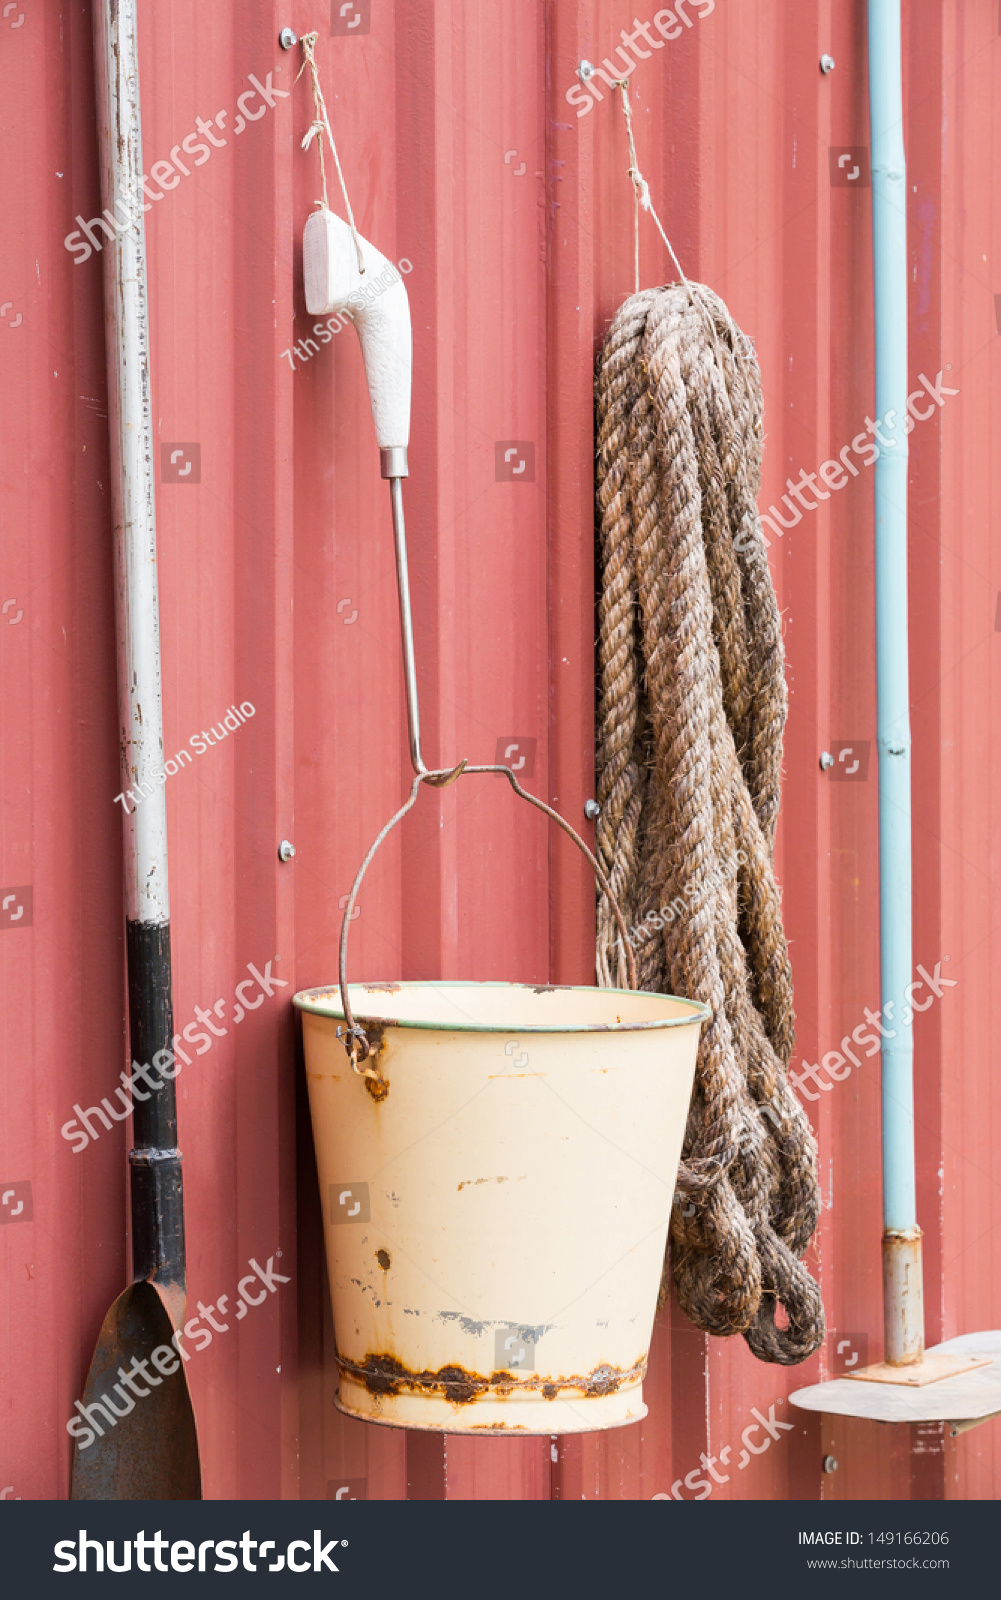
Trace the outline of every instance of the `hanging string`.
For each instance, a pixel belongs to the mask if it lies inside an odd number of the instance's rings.
[[[651,215],[674,264],[680,279],[687,289],[690,303],[701,312],[714,347],[718,363],[722,364],[722,356],[716,320],[706,299],[703,285],[689,281],[683,270],[652,202],[648,183],[639,169],[633,131],[632,112],[626,79],[615,80],[614,87],[620,91],[626,123],[630,160],[628,174],[633,186],[634,200],[634,280],[636,293],[640,292],[639,249],[639,211],[641,206]],[[750,380],[751,370],[748,359],[754,354],[751,339],[734,325],[735,333],[734,354],[746,380]]]
[[[314,31],[303,35],[301,39],[304,61],[296,80],[296,83],[308,66],[311,74],[314,105],[314,121],[302,141],[302,147],[305,151],[317,136],[321,175],[322,200],[315,203],[329,210],[323,147],[323,134],[325,130],[329,140],[346,211],[357,254],[359,272],[364,275],[365,267],[361,241],[356,225],[335,142],[333,137],[322,91],[314,51],[319,32]]]
[[[632,112],[626,79],[617,80],[615,85],[620,91],[626,122],[630,159],[629,176],[632,182],[634,194],[634,259],[635,293],[640,291],[639,254],[639,210],[641,205],[652,217],[682,281],[688,286],[687,279],[651,200],[649,186],[639,169],[633,133]]]

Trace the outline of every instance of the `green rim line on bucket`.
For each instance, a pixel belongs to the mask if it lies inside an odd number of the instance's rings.
[[[389,1027],[428,1029],[441,1031],[503,1033],[518,1031],[529,1033],[610,1033],[687,1026],[696,1021],[705,1022],[711,1017],[711,1009],[702,1003],[677,996],[641,991],[599,989],[595,986],[488,982],[469,980],[401,980],[388,986],[385,982],[368,985],[361,982],[349,985],[353,995],[369,995],[409,989],[433,990],[454,989],[494,989],[504,992],[521,991],[534,994],[553,993],[577,993],[608,996],[617,993],[631,999],[660,1000],[690,1008],[687,1015],[616,1023],[547,1024],[515,1021],[489,1024],[456,1021],[442,1018],[427,1020],[386,1016],[365,1010],[365,1020]],[[293,998],[295,1008],[315,1015],[344,1020],[338,987],[326,985],[298,992]]]

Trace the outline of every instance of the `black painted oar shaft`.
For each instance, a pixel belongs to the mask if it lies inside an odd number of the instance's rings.
[[[163,1085],[154,1091],[142,1078],[133,1085],[133,1149],[129,1152],[134,1279],[151,1279],[185,1291],[185,1254],[181,1162],[177,1141],[176,1095],[173,1082],[154,1068],[148,1081]],[[158,1053],[171,1050],[172,1016],[169,924],[126,923],[131,1053],[134,1064],[153,1064]],[[160,1061],[171,1070],[164,1056]]]

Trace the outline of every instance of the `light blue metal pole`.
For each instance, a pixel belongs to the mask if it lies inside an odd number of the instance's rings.
[[[905,1022],[905,991],[912,977],[910,733],[909,710],[907,512],[908,443],[904,428],[908,388],[906,186],[903,128],[900,0],[868,0],[868,37],[874,266],[876,438],[881,452],[875,466],[875,564],[877,699],[879,770],[880,950],[881,998],[884,1028],[895,1030],[882,1038],[881,1075],[886,1360],[900,1364],[920,1359],[923,1349],[920,1242],[916,1212],[912,1026]]]

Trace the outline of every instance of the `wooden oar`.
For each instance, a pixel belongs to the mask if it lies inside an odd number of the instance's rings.
[[[119,725],[122,770],[125,903],[134,1147],[129,1154],[133,1282],[112,1304],[103,1322],[75,1425],[71,1496],[72,1500],[201,1499],[197,1437],[185,1370],[182,1337],[186,1288],[182,1185],[174,1084],[166,819],[163,787],[154,775],[163,764],[157,577],[136,11],[135,0],[94,0],[94,43],[102,201],[114,236],[103,244],[104,290],[113,514]],[[128,801],[129,792],[143,796],[141,806]],[[136,1066],[149,1069],[145,1078],[135,1077]]]

